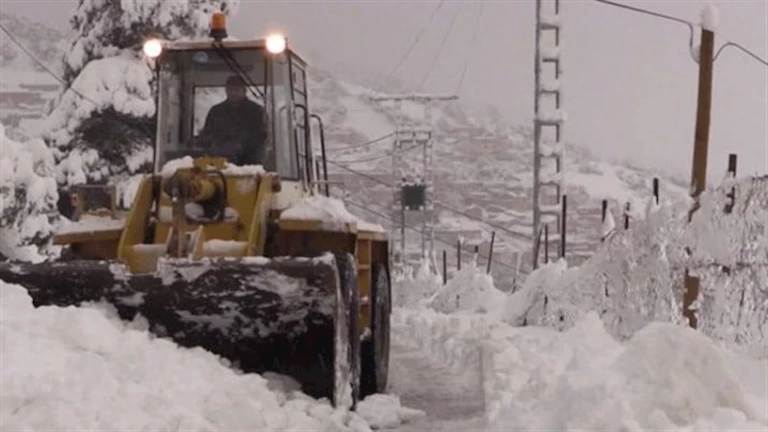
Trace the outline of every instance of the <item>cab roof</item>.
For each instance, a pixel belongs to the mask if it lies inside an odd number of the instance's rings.
[[[199,39],[201,40],[194,40],[170,41],[163,45],[163,51],[169,51],[205,50],[214,50],[213,40]],[[266,50],[266,38],[249,40],[225,40],[220,42],[225,49],[262,49]],[[288,42],[286,39],[286,47],[284,52],[288,53],[305,65],[307,64],[305,60],[288,46]]]

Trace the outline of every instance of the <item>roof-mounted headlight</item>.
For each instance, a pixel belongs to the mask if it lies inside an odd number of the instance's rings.
[[[163,50],[163,45],[161,40],[152,38],[146,41],[143,46],[143,51],[146,56],[153,59],[159,57]]]
[[[274,34],[266,37],[266,47],[267,51],[273,54],[278,54],[283,52],[286,48],[286,40],[284,36],[279,34]]]

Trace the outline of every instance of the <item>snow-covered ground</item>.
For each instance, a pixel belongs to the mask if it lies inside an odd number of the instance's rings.
[[[33,308],[31,299],[23,288],[0,281],[0,430],[158,430],[177,431],[200,430],[248,430],[271,431],[301,430],[324,431],[370,431],[368,423],[391,426],[420,415],[415,411],[402,408],[395,397],[381,395],[362,402],[358,414],[341,409],[333,409],[327,400],[314,400],[295,390],[297,385],[288,378],[271,374],[259,375],[238,373],[217,357],[201,349],[180,348],[172,342],[151,336],[144,322],[122,323],[110,307],[95,304],[84,307],[49,307]]]
[[[437,312],[426,302],[395,309],[393,317],[393,345],[390,396],[376,395],[361,403],[357,413],[332,409],[326,401],[315,401],[295,391],[296,385],[283,377],[238,374],[213,355],[202,350],[181,348],[168,341],[150,336],[141,320],[127,324],[117,321],[113,311],[99,304],[78,308],[45,307],[34,309],[24,289],[0,282],[0,339],[2,343],[0,377],[0,429],[11,430],[98,429],[102,428],[184,430],[298,430],[363,431],[373,428],[406,431],[443,430],[692,430],[764,430],[768,425],[768,359],[757,360],[725,349],[699,332],[669,323],[649,323],[624,343],[611,338],[596,313],[588,313],[565,332],[543,327],[513,327],[492,314],[461,307],[447,313]],[[467,268],[459,286],[445,286],[459,295],[457,303],[471,293],[495,290],[490,280]]]
[[[765,324],[761,308],[768,304],[759,279],[738,278],[722,289],[728,293],[746,290],[754,297],[737,305],[743,328],[753,331],[733,340],[725,330],[741,330],[737,323],[718,318],[733,296],[705,296],[699,314],[706,326],[697,332],[679,323],[677,306],[664,307],[670,288],[665,273],[687,235],[672,223],[677,217],[660,209],[649,209],[649,221],[632,232],[613,235],[584,266],[570,268],[561,260],[531,274],[517,293],[501,293],[482,266],[467,265],[446,284],[422,267],[413,275],[397,275],[394,289],[390,394],[368,397],[355,414],[303,396],[291,380],[273,375],[242,375],[202,349],[185,349],[150,335],[141,319],[129,324],[118,322],[113,311],[103,306],[34,308],[24,289],[0,282],[0,363],[0,430],[113,427],[173,430],[226,429],[364,431],[373,428],[390,431],[507,430],[576,430],[679,431],[722,430],[759,431],[768,429],[768,353],[759,337]],[[738,239],[751,251],[763,252],[765,191],[763,178],[725,184],[736,187],[737,199],[730,217],[718,217],[722,203],[720,190],[706,195],[692,229],[695,234],[721,229],[719,245],[734,245],[725,240]],[[715,257],[721,262],[736,255],[743,268],[764,269],[768,263],[739,256],[738,248]],[[712,256],[712,242],[693,243],[693,256]],[[589,290],[590,286],[613,297],[609,302]],[[566,315],[563,302],[571,302]]]

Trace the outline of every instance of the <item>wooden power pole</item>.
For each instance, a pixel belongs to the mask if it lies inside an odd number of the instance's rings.
[[[699,197],[706,187],[707,162],[712,98],[714,35],[713,31],[702,28],[699,58],[699,72],[698,97],[692,169],[692,173],[690,194],[693,199],[693,204],[688,214],[688,222],[690,223],[694,214],[699,208]],[[690,327],[697,328],[698,322],[695,311],[690,308],[699,296],[700,278],[690,276],[687,268],[685,275],[685,290],[683,298],[683,316],[688,319]]]

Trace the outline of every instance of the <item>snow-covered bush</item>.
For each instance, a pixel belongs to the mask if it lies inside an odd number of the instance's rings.
[[[611,334],[621,339],[629,338],[649,322],[662,321],[684,324],[682,313],[685,268],[701,279],[697,314],[701,331],[720,340],[740,346],[759,355],[765,356],[765,345],[768,340],[768,236],[766,232],[768,209],[768,178],[753,179],[737,182],[729,181],[716,191],[705,193],[701,199],[701,208],[695,213],[692,223],[687,223],[687,207],[649,206],[645,220],[638,220],[629,231],[617,231],[601,245],[593,256],[580,267],[552,272],[551,268],[542,268],[531,274],[523,289],[509,299],[503,318],[513,324],[547,325],[560,329],[568,328],[590,311],[596,311]],[[725,193],[735,186],[736,198],[732,213],[724,214]]]
[[[85,183],[105,183],[111,180],[116,183],[130,175],[150,169],[155,122],[154,91],[154,78],[150,66],[141,53],[142,44],[148,37],[158,37],[170,40],[199,38],[207,35],[211,13],[223,9],[227,14],[236,9],[240,0],[126,0],[107,2],[92,0],[80,0],[71,21],[72,26],[76,33],[64,56],[64,86],[49,106],[49,115],[42,125],[41,131],[44,138],[55,150],[54,155],[58,165],[57,180],[61,186]]]
[[[54,161],[53,156],[42,140],[33,140],[22,143],[12,140],[6,136],[4,127],[0,123],[0,259],[40,260],[39,252],[47,253],[46,244],[58,215],[56,208],[58,197],[56,182],[53,176]]]
[[[495,287],[493,277],[485,272],[485,268],[480,268],[472,261],[452,276],[445,286],[441,286],[430,302],[430,307],[439,312],[446,313],[453,313],[459,311],[478,313],[495,313],[498,308],[503,305],[507,295]]]
[[[597,311],[609,330],[616,336],[623,338],[629,337],[649,322],[656,320],[669,321],[680,315],[682,269],[678,267],[683,259],[683,250],[679,241],[682,235],[684,213],[670,207],[665,206],[647,215],[647,219],[636,223],[631,230],[618,232],[601,245],[593,256],[579,268],[564,270],[558,278],[545,285],[540,285],[541,294],[519,293],[535,297],[536,303],[526,316],[528,324],[548,325],[563,329],[569,327],[585,313],[591,310]]]
[[[694,216],[685,236],[685,243],[691,251],[691,272],[700,278],[699,329],[716,338],[742,346],[765,357],[768,344],[768,177],[758,178],[749,178],[738,181],[729,179],[716,191],[703,197],[700,208]],[[736,191],[731,213],[724,213],[724,207],[732,201],[727,195],[732,189]]]
[[[431,262],[427,259],[423,259],[418,267],[414,268],[408,266],[398,269],[393,269],[391,277],[393,289],[392,288],[393,305],[397,307],[414,307],[426,305],[431,297],[439,290],[442,285],[441,277],[433,272]]]

